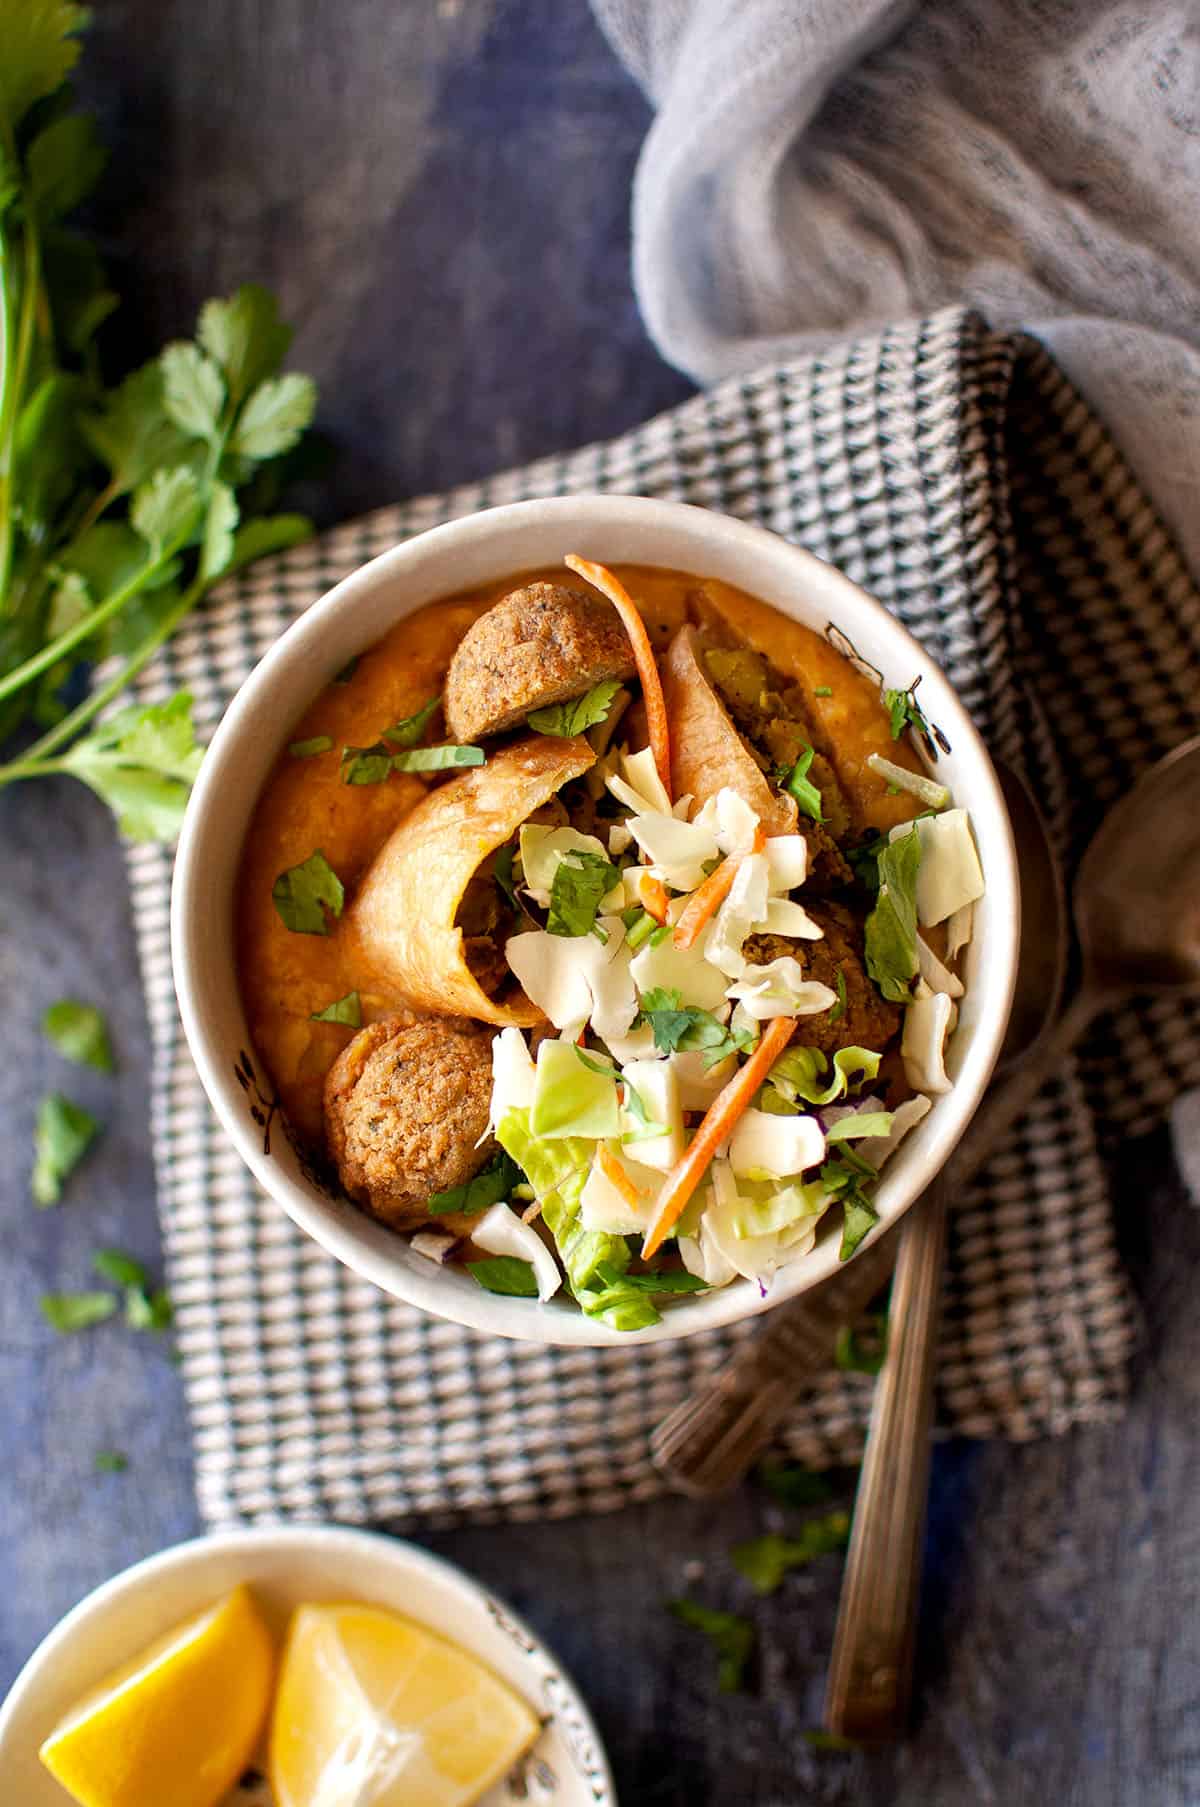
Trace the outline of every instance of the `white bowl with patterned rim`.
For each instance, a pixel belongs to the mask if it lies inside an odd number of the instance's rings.
[[[404,616],[431,601],[503,576],[559,563],[568,551],[608,564],[654,565],[733,583],[820,632],[832,623],[893,686],[905,687],[920,675],[922,706],[951,743],[938,772],[971,817],[986,884],[964,970],[967,990],[946,1060],[953,1085],[890,1158],[873,1197],[882,1229],[913,1204],[950,1155],[980,1101],[1000,1048],[1011,1004],[1019,937],[1019,897],[1014,846],[1005,804],[986,747],[946,676],[910,633],[878,602],[832,566],[766,530],[695,506],[634,497],[596,495],[535,500],[486,510],[417,535],[362,566],[306,611],[280,638],[241,687],[216,731],[193,792],[178,849],[172,897],[172,963],[185,1032],[203,1084],[219,1118],[258,1181],[300,1227],[351,1268],[401,1300],[477,1330],[545,1344],[626,1346],[687,1336],[741,1320],[805,1291],[837,1271],[839,1239],[831,1223],[809,1255],[780,1270],[766,1294],[745,1278],[715,1291],[664,1301],[660,1324],[625,1335],[582,1313],[563,1294],[546,1304],[485,1293],[462,1267],[436,1265],[412,1250],[406,1239],[328,1188],[288,1132],[249,1037],[239,994],[233,944],[234,892],[242,843],[258,795],[291,728],[326,682]]]
[[[544,1723],[534,1749],[510,1776],[484,1796],[480,1807],[616,1807],[617,1795],[595,1724],[569,1676],[527,1625],[491,1594],[458,1569],[410,1543],[363,1531],[321,1526],[296,1526],[217,1534],[170,1548],[128,1569],[90,1594],[59,1623],[28,1660],[0,1710],[0,1801],[12,1807],[63,1807],[69,1797],[38,1761],[37,1749],[70,1707],[127,1656],[245,1582],[280,1633],[292,1608],[304,1602],[363,1602],[400,1612],[459,1644],[522,1695]],[[263,1781],[250,1781],[227,1798],[226,1807],[267,1807],[271,1797]]]

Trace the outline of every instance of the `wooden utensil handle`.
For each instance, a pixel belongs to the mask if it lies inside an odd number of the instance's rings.
[[[760,1333],[743,1345],[719,1373],[703,1383],[659,1424],[650,1440],[654,1463],[676,1490],[696,1498],[711,1497],[737,1485],[795,1403],[806,1377],[816,1376],[831,1366],[840,1329],[855,1322],[887,1281],[895,1255],[895,1237],[889,1233],[862,1249],[850,1264],[808,1294],[771,1315]]]
[[[911,1698],[913,1652],[927,1494],[937,1346],[949,1192],[945,1179],[937,1180],[910,1215],[900,1242],[893,1285],[888,1356],[877,1383],[857,1499],[827,1689],[825,1719],[829,1731],[866,1743],[896,1738],[906,1725]]]

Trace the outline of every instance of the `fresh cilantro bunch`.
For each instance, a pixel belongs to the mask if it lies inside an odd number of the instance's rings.
[[[311,525],[300,515],[258,513],[278,487],[278,460],[293,451],[313,416],[316,389],[308,377],[280,370],[292,336],[267,291],[252,285],[201,309],[195,341],[175,343],[113,388],[103,382],[94,335],[117,304],[93,247],[61,222],[92,188],[106,161],[91,119],[73,110],[67,78],[78,60],[85,10],[65,0],[0,0],[0,562],[0,743],[34,729],[41,735],[0,768],[0,785],[63,771],[80,778],[112,806],[125,832],[137,838],[171,839],[176,832],[199,759],[186,695],[92,725],[215,582],[256,558],[306,538]],[[102,662],[114,669],[72,708],[63,692],[77,671]]]

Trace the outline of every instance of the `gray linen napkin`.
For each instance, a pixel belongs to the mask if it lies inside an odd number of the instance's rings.
[[[381,512],[251,569],[188,622],[137,686],[144,701],[190,686],[202,730],[210,730],[245,675],[293,617],[361,560],[434,523],[517,498],[600,490],[674,497],[754,519],[814,549],[886,601],[942,662],[997,752],[1029,776],[1068,858],[1131,776],[1196,727],[1200,602],[1162,526],[1102,427],[1037,344],[988,330],[976,315],[952,309],[723,384],[619,440]],[[134,911],[154,1041],[153,1129],[164,1228],[195,1442],[200,1509],[210,1523],[300,1513],[352,1520],[564,1513],[616,1507],[660,1490],[646,1453],[649,1430],[686,1389],[725,1358],[744,1329],[646,1349],[552,1350],[483,1338],[398,1305],[330,1260],[258,1192],[210,1113],[183,1042],[171,985],[168,938],[169,855],[155,847],[129,849]],[[1134,1326],[1129,1294],[1116,1258],[1096,1121],[1127,1132],[1155,1121],[1181,1085],[1200,1080],[1200,1019],[1194,1011],[1128,1012],[1097,1036],[1080,1067],[1068,1062],[954,1219],[940,1374],[942,1424],[961,1433],[1029,1438],[1119,1411]],[[786,1446],[814,1465],[854,1459],[861,1447],[870,1383],[834,1372],[816,1382],[788,1427]]]

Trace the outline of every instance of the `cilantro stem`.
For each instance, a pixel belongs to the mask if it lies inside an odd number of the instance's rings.
[[[163,569],[175,555],[182,543],[182,537],[166,545],[121,587],[73,626],[45,645],[40,651],[0,678],[0,701],[20,689],[59,662],[66,653],[92,636],[96,629],[118,613],[145,586],[147,579]],[[173,610],[171,620],[177,618]]]
[[[12,557],[13,521],[9,495],[12,481],[12,465],[16,427],[24,390],[26,373],[34,334],[40,278],[40,248],[31,198],[26,193],[23,240],[24,262],[20,294],[20,309],[12,367],[4,398],[4,414],[0,422],[0,476],[4,484],[4,501],[0,511],[0,597],[7,593]]]
[[[17,779],[41,776],[63,768],[61,762],[49,760],[48,756],[58,750],[118,696],[132,678],[137,674],[195,605],[206,586],[198,579],[180,598],[179,602],[158,624],[113,677],[97,690],[91,693],[66,717],[27,750],[22,760],[0,767],[0,786]]]

